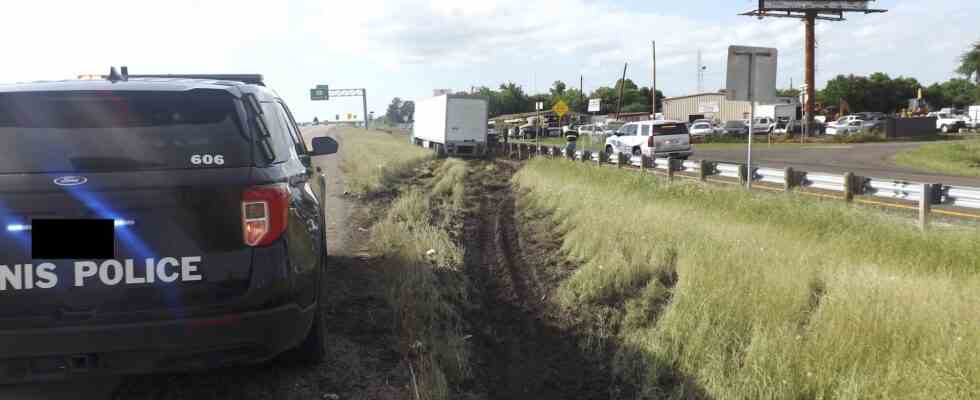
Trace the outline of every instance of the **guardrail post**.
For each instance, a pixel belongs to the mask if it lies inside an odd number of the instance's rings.
[[[739,165],[739,182],[743,185],[747,183],[748,177],[748,167],[745,165]]]
[[[855,175],[851,172],[844,173],[845,202],[852,202],[856,191],[856,182]]]
[[[582,155],[582,161],[585,162],[591,161],[592,157],[592,153],[591,152],[587,150],[583,150]]]
[[[928,184],[922,184],[919,202],[919,225],[920,229],[924,230],[928,229],[931,209],[931,205],[933,198],[932,185]]]
[[[786,167],[784,171],[784,191],[791,191],[793,187],[797,186],[796,178],[794,169],[791,167]]]
[[[625,153],[617,153],[617,157],[616,164],[618,168],[622,168],[626,163],[626,157]]]
[[[681,160],[676,159],[672,158],[668,158],[667,171],[668,181],[672,182],[674,179],[675,171],[679,170],[678,166]]]
[[[652,162],[653,161],[652,157],[648,156],[644,154],[645,155],[641,155],[641,168],[640,166],[641,171],[644,171],[648,169],[653,169]]]
[[[604,164],[608,162],[609,160],[608,156],[609,157],[608,153],[604,152],[605,151],[600,151],[598,154],[598,159],[600,164]]]
[[[709,169],[713,168],[712,163],[705,160],[700,160],[699,171],[699,178],[702,182],[706,181],[709,174]]]

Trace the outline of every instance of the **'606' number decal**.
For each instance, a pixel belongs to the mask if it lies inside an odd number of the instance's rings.
[[[190,157],[190,162],[195,165],[224,165],[224,159],[223,155],[201,154],[195,154]]]

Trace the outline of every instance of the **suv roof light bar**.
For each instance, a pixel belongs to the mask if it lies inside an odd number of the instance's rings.
[[[164,78],[187,79],[203,79],[229,81],[236,81],[248,84],[254,84],[265,87],[262,74],[137,74],[132,74],[127,77],[134,78]]]

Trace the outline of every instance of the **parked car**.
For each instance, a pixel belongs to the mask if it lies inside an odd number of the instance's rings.
[[[690,126],[689,131],[692,136],[697,136],[702,137],[712,135],[716,132],[714,128],[709,122],[695,122]]]
[[[728,121],[722,126],[722,134],[730,136],[740,136],[748,134],[748,127],[744,121],[738,120],[734,120]]]
[[[773,131],[778,134],[792,134],[794,135],[803,133],[803,121],[799,120],[793,120],[780,127],[778,127]],[[815,120],[812,132],[808,133],[812,135],[823,134],[826,128],[823,124]]]
[[[652,121],[645,121],[631,122],[624,125],[612,136],[606,139],[605,152],[610,155],[624,153],[636,156],[642,155],[686,159],[693,153],[690,143],[690,134],[686,125],[683,121],[669,120],[656,120]]]
[[[966,122],[958,116],[942,112],[932,112],[926,115],[937,118],[936,125],[936,129],[944,133],[951,133],[956,132],[961,128],[966,128]]]
[[[754,134],[765,134],[772,133],[776,125],[776,120],[772,118],[766,117],[756,117],[754,126],[752,127]],[[749,120],[748,119],[744,120],[744,125],[748,126]]]
[[[826,133],[828,135],[848,135],[858,133],[873,126],[874,122],[859,120],[852,120],[844,124],[836,124],[827,128]]]
[[[581,135],[598,135],[602,134],[602,128],[594,124],[586,124],[577,126],[577,132]]]

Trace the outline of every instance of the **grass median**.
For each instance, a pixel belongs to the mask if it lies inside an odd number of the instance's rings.
[[[367,131],[355,128],[339,128],[338,137],[343,148],[340,168],[344,173],[347,190],[358,195],[387,190],[399,179],[410,173],[414,167],[432,158],[432,151],[409,145],[409,137],[402,133],[393,133],[371,130]]]
[[[894,161],[900,165],[946,174],[976,177],[980,177],[980,139],[974,139],[952,142],[928,144],[909,150],[900,153],[895,156]]]
[[[550,212],[563,239],[562,252],[580,267],[558,287],[555,301],[571,315],[593,317],[597,331],[612,332],[618,348],[613,369],[618,378],[636,386],[641,398],[785,399],[789,398],[980,398],[980,316],[980,243],[975,232],[936,230],[926,233],[874,213],[836,203],[816,201],[796,195],[754,193],[693,183],[666,183],[662,178],[565,161],[532,160],[513,178],[526,192],[521,206]]]

